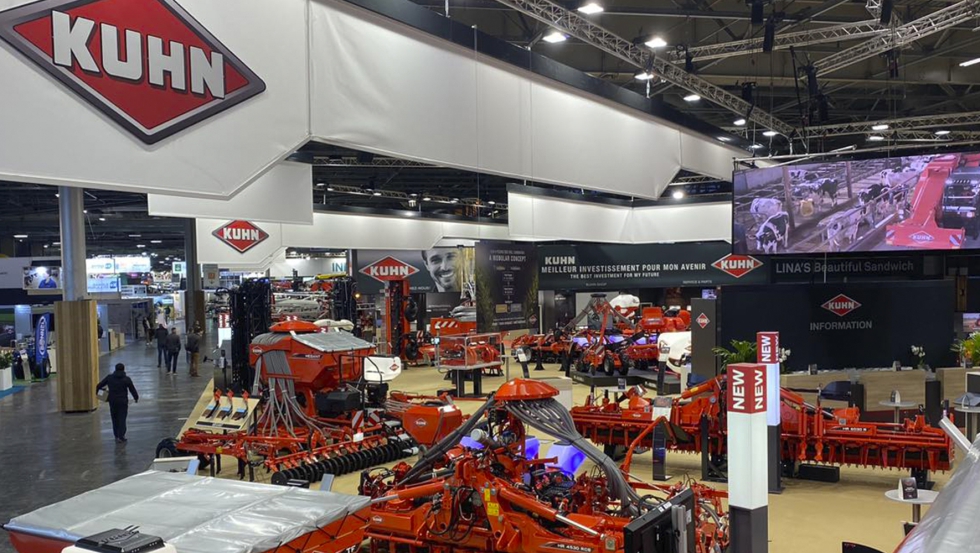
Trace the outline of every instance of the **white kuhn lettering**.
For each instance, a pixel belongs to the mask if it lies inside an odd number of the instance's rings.
[[[754,409],[757,411],[761,411],[765,409],[765,373],[762,371],[755,371],[754,384]]]
[[[260,240],[260,232],[258,229],[236,228],[231,228],[227,227],[222,229],[222,238],[226,241],[251,241],[255,242]]]
[[[383,277],[396,276],[402,276],[407,277],[411,275],[410,271],[410,267],[402,265],[403,266],[380,266],[377,265],[369,267],[369,272],[370,276],[379,276]]]
[[[732,375],[733,380],[732,393],[732,406],[733,410],[741,411],[745,411],[745,382],[744,373],[741,371],[734,371]]]
[[[191,93],[205,95],[205,88],[216,98],[225,98],[224,60],[222,53],[212,52],[210,58],[204,50],[195,46],[187,47],[180,42],[168,41],[165,49],[163,38],[152,36],[145,37],[136,30],[124,30],[125,62],[120,54],[119,29],[115,26],[104,23],[100,25],[102,60],[102,70],[98,66],[89,47],[95,31],[95,21],[77,16],[73,22],[67,13],[52,11],[52,28],[54,56],[53,63],[71,69],[74,60],[84,71],[100,74],[103,69],[110,76],[131,81],[140,81],[144,76],[144,64],[148,82],[153,85],[165,86],[164,74],[170,74],[170,88],[180,91],[186,91],[189,78]]]
[[[829,304],[829,310],[852,310],[857,308],[857,302],[852,300],[850,301],[831,301]]]
[[[723,259],[721,263],[723,271],[724,270],[753,269],[755,266],[755,260],[750,258],[748,259]]]

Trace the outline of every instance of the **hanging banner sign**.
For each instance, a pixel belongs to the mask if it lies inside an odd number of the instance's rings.
[[[753,256],[732,254],[730,244],[724,242],[695,244],[657,244],[625,245],[603,244],[547,245],[539,246],[540,287],[547,290],[566,289],[615,289],[645,287],[693,286],[711,286],[731,284],[763,283],[768,280],[763,261]]]
[[[772,256],[767,259],[773,283],[784,282],[824,282],[839,282],[845,280],[868,280],[899,277],[903,279],[923,278],[924,269],[922,257],[906,256],[895,256],[864,258],[834,258],[782,257]]]
[[[412,293],[427,292],[454,292],[463,297],[468,293],[471,299],[474,294],[473,274],[474,252],[473,247],[444,247],[425,250],[356,250],[356,277],[359,292],[367,294],[378,294],[383,289],[385,282],[408,280]]]
[[[477,327],[479,332],[491,332],[522,329],[531,329],[536,333],[538,326],[538,274],[536,248],[533,244],[517,244],[498,242],[480,242],[476,245]]]

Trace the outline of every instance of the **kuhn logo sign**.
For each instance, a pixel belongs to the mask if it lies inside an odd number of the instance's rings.
[[[835,297],[822,304],[821,307],[831,312],[840,317],[844,316],[860,307],[860,303],[845,295],[840,294]]]
[[[386,256],[376,262],[361,269],[360,272],[381,282],[404,280],[418,272],[419,269],[402,261],[390,256]]]
[[[712,267],[722,271],[735,278],[740,278],[757,268],[762,266],[762,262],[751,256],[735,254],[729,254],[713,263]]]
[[[934,240],[934,237],[928,233],[924,231],[920,231],[910,235],[910,239],[918,243],[930,242]]]
[[[173,0],[41,0],[0,13],[0,37],[76,93],[147,144],[152,144],[264,91],[266,84],[227,48]]]
[[[215,230],[212,234],[217,238],[239,252],[244,253],[257,245],[267,239],[270,236],[262,229],[250,222],[241,220],[235,220]]]

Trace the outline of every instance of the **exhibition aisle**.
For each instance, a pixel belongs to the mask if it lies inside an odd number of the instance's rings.
[[[24,392],[0,398],[0,429],[3,433],[4,447],[0,449],[0,465],[9,468],[0,475],[0,487],[4,492],[0,507],[0,520],[6,521],[15,516],[105,485],[146,470],[153,458],[156,445],[161,436],[175,433],[198,400],[202,391],[211,381],[207,378],[190,378],[182,351],[176,378],[166,376],[163,369],[156,369],[156,346],[146,347],[144,342],[136,341],[124,348],[100,357],[100,376],[108,374],[116,363],[124,363],[140,395],[140,403],[129,407],[127,445],[118,445],[113,439],[109,411],[106,405],[91,413],[62,415],[58,409],[57,377],[30,386]],[[0,553],[14,552],[10,543],[4,535],[0,542]]]

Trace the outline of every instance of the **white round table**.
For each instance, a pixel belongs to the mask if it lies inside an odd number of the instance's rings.
[[[966,436],[971,442],[975,440],[980,429],[980,406],[974,407],[963,406],[961,403],[955,406],[956,412],[963,413],[965,417],[966,425]]]
[[[894,410],[894,423],[901,423],[900,414],[900,410],[904,408],[904,409],[908,409],[917,406],[918,404],[914,402],[903,401],[899,402],[885,401],[880,401],[879,405],[887,407],[892,407]]]
[[[885,495],[888,499],[898,502],[912,505],[912,523],[918,523],[921,518],[921,505],[931,505],[935,500],[939,492],[929,490],[919,489],[917,492],[918,497],[913,499],[903,499],[901,492],[897,489],[893,489],[886,492]]]

